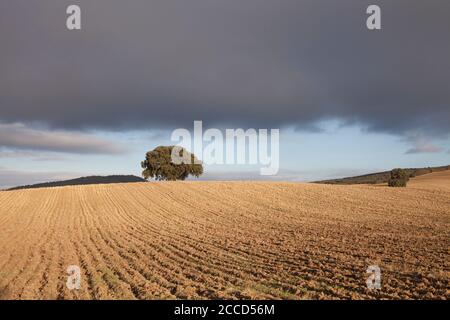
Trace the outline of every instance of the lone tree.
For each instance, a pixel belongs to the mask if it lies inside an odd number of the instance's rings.
[[[198,177],[203,173],[203,167],[200,161],[196,158],[194,154],[189,153],[186,149],[176,146],[159,146],[152,151],[147,152],[145,161],[140,162],[143,169],[142,175],[145,179],[154,178],[157,180],[165,180],[169,181],[180,180],[185,180],[190,175]]]
[[[406,187],[408,180],[409,182],[409,177],[406,171],[402,169],[392,169],[390,178],[388,182],[389,187]]]

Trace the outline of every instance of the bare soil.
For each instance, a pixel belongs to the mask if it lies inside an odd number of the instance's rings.
[[[350,186],[255,182],[180,182],[77,186],[0,192],[0,298],[5,299],[372,299],[448,299],[450,295],[450,172],[439,172],[413,179],[407,188],[392,188],[362,185]],[[68,265],[78,265],[81,269],[81,290],[69,290],[66,286]],[[367,267],[377,264],[381,269],[381,289],[367,289]]]

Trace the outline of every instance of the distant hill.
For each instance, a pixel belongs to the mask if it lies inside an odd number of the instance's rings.
[[[62,181],[42,183],[38,184],[23,186],[16,187],[8,189],[9,190],[33,189],[38,188],[60,187],[63,186],[88,185],[97,184],[103,184],[126,183],[142,182],[147,181],[143,179],[143,178],[131,175],[113,175],[109,176],[91,176]]]
[[[343,185],[356,184],[372,184],[387,183],[390,177],[390,171],[385,171],[383,172],[373,173],[359,176],[319,181],[313,183],[328,184],[339,184]],[[414,177],[430,173],[435,172],[450,170],[450,166],[443,166],[439,167],[417,168],[409,168],[405,169],[410,177]]]

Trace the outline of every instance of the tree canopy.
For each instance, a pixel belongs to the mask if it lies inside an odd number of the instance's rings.
[[[409,180],[409,176],[406,170],[400,169],[401,168],[396,168],[391,171],[391,176],[387,184],[391,187],[406,187],[407,183]]]
[[[203,164],[196,158],[194,154],[189,153],[186,149],[175,146],[160,146],[151,151],[147,152],[145,160],[140,163],[143,169],[142,175],[146,179],[153,178],[157,180],[165,180],[169,181],[180,180],[185,180],[190,175],[198,177],[203,173]]]

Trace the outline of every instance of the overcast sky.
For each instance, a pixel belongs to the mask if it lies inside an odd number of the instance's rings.
[[[77,1],[43,0],[38,1],[4,0],[0,2],[0,178],[1,186],[86,174],[139,173],[139,161],[146,151],[161,143],[170,143],[170,132],[179,127],[191,129],[194,120],[202,120],[206,127],[231,128],[282,128],[280,180],[305,180],[360,173],[399,166],[421,166],[450,164],[450,40],[450,0],[398,0],[394,1],[338,0],[115,0]],[[382,10],[382,31],[369,31],[366,27],[366,9],[369,4],[378,4]],[[66,30],[66,7],[71,4],[79,4],[82,11],[82,31]],[[222,178],[228,171],[239,172],[239,167],[210,169],[209,178]],[[249,173],[247,177],[237,173],[239,177],[258,178]]]

